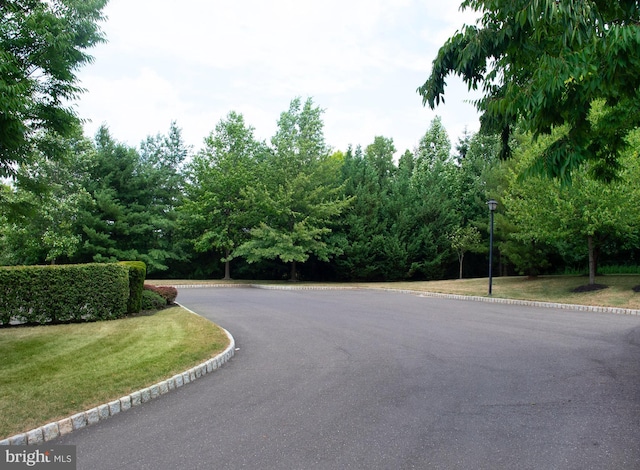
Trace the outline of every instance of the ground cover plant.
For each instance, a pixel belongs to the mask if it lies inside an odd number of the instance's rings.
[[[211,322],[176,306],[159,311],[112,321],[89,323],[28,327],[0,328],[0,355],[3,359],[0,365],[0,439],[19,433],[121,397],[179,373],[214,356],[228,346],[228,340],[224,332]]]

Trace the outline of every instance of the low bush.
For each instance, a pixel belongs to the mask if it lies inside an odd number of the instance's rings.
[[[144,289],[154,292],[159,295],[163,297],[168,305],[174,304],[178,294],[177,288],[172,286],[157,286],[148,284],[144,284]]]
[[[162,308],[167,305],[167,301],[162,296],[155,292],[151,290],[146,289],[142,291],[141,302],[141,306],[142,310],[157,310]]]

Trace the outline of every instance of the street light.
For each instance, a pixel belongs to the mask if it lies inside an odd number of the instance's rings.
[[[494,212],[496,209],[498,204],[496,200],[491,199],[487,203],[490,213],[490,239],[489,262],[489,284],[488,295],[491,296],[492,294],[492,282],[493,246],[493,238],[494,216]]]

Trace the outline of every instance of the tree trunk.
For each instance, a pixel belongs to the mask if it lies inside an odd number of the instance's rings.
[[[459,279],[463,279],[463,263],[464,253],[460,253],[462,254],[459,254]]]
[[[223,280],[230,280],[232,279],[230,273],[230,262],[228,258],[230,254],[228,247],[226,250],[225,248],[225,260],[226,258],[225,265],[225,274]]]
[[[589,285],[595,284],[596,264],[593,235],[589,235],[588,238],[589,265]]]
[[[291,262],[291,268],[290,281],[292,282],[296,282],[298,281],[297,270],[297,264],[295,260]]]

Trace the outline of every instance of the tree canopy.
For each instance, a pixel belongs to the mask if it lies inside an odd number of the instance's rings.
[[[77,118],[69,103],[82,91],[75,74],[79,67],[93,60],[85,51],[104,40],[97,23],[104,19],[101,12],[108,0],[5,0],[0,3],[0,97],[0,177],[15,176],[18,163],[29,157],[32,146],[40,146],[43,133],[56,133],[66,137],[74,131]],[[53,152],[47,151],[49,158]]]
[[[502,156],[510,156],[509,137],[518,119],[536,137],[550,134],[557,126],[568,125],[568,131],[549,144],[529,170],[568,180],[572,170],[588,160],[593,174],[598,178],[607,180],[615,177],[620,167],[619,158],[626,146],[628,133],[640,124],[640,28],[640,2],[627,0],[464,0],[460,9],[470,9],[482,15],[475,25],[466,25],[445,42],[434,61],[431,75],[417,91],[432,109],[444,100],[445,79],[450,74],[460,75],[470,89],[481,89],[483,96],[474,103],[481,114],[482,131],[502,134]],[[588,118],[593,105],[597,100],[605,103],[605,114],[597,121]]]

